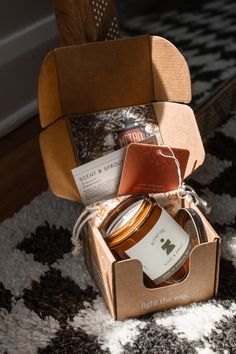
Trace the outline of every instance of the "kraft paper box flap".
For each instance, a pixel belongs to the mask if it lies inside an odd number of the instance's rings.
[[[189,71],[186,61],[173,44],[160,37],[139,36],[112,41],[99,42],[59,48],[49,53],[42,65],[39,78],[38,99],[40,118],[42,127],[46,127],[62,116],[94,112],[116,108],[159,101],[168,101],[188,103],[191,101],[191,85]]]
[[[155,101],[170,101],[182,103],[189,103],[192,97],[191,92],[191,80],[188,66],[184,57],[172,43],[161,37],[153,36],[150,39],[150,48],[152,71],[154,90],[154,97]]]
[[[51,188],[54,194],[58,196],[77,201],[80,201],[80,196],[70,169],[74,168],[77,164],[74,155],[73,150],[66,123],[64,120],[59,120],[40,134],[40,146],[44,163],[48,181]]]
[[[190,151],[189,158],[184,178],[188,176],[197,168],[203,163],[205,157],[205,153],[202,141],[197,124],[194,114],[192,110],[189,106],[181,104],[165,102],[160,103],[153,104],[156,116],[163,140],[165,144],[171,147],[182,148]]]

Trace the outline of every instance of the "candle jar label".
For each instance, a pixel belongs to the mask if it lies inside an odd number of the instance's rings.
[[[188,257],[192,247],[192,242],[189,236],[170,216],[163,208],[162,210],[160,218],[150,231],[135,245],[130,248],[125,252],[130,258],[134,258],[140,260],[142,264],[144,272],[156,283],[160,283],[173,275],[178,270]]]

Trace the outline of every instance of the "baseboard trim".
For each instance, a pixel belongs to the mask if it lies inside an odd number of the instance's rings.
[[[0,137],[3,137],[37,114],[38,110],[37,105],[37,84],[40,67],[43,59],[49,51],[58,46],[58,38],[56,24],[54,14],[50,15],[6,37],[0,41],[0,48],[1,52],[0,61],[0,90],[2,94],[0,121]],[[13,85],[6,84],[6,80],[10,80]],[[12,88],[14,85],[14,91]]]
[[[49,16],[29,25],[25,28],[10,35],[1,40],[0,41],[0,49],[1,53],[0,60],[0,66],[3,66],[17,57],[22,56],[26,53],[32,51],[34,48],[39,47],[46,42],[51,41],[49,40],[57,37],[57,32],[54,14]]]
[[[17,111],[8,116],[0,121],[0,138],[4,136],[21,125],[23,123],[37,114],[38,110],[37,104],[37,100],[36,99],[24,106]]]

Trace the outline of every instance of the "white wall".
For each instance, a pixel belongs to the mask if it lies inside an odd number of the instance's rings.
[[[37,87],[38,75],[41,63],[47,52],[59,45],[57,37],[57,32],[51,0],[42,0],[38,1],[26,0],[8,0],[1,3],[0,16],[0,137],[5,135],[30,118],[37,114]]]

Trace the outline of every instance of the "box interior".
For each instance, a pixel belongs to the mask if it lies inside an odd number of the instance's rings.
[[[80,196],[72,175],[71,170],[79,165],[74,152],[68,127],[65,119],[60,119],[54,123],[41,133],[40,140],[41,149],[49,184],[53,192],[58,196],[77,201],[80,201]],[[199,132],[193,112],[187,105],[169,102],[158,102],[153,104],[161,134],[165,145],[172,147],[183,148],[190,151],[189,159],[185,173],[185,178],[193,172],[203,162],[205,155],[204,150]]]

